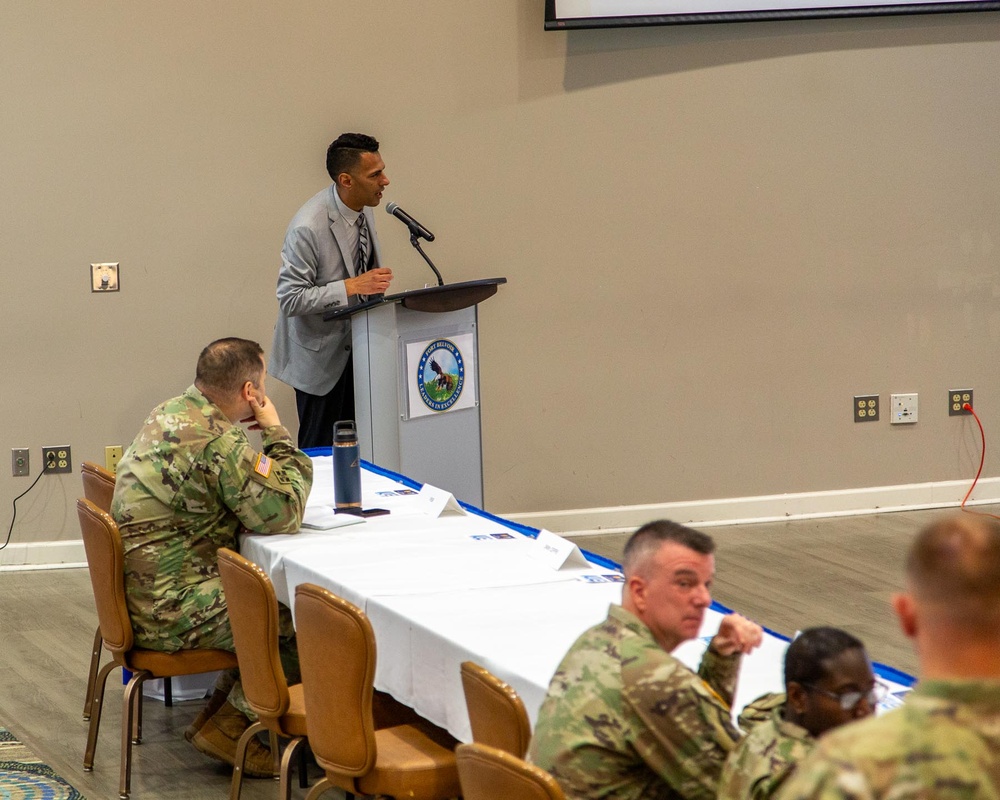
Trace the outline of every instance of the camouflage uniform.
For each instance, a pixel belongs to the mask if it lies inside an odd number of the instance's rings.
[[[759,725],[770,721],[775,709],[784,706],[787,700],[787,695],[783,692],[778,693],[765,693],[749,703],[740,711],[737,721],[739,728],[745,733],[749,733]]]
[[[730,755],[725,764],[719,786],[719,800],[768,800],[796,769],[797,764],[811,752],[816,740],[802,727],[785,719],[784,714],[785,708],[783,703],[772,709],[769,720],[755,726]],[[770,697],[784,700],[784,694]],[[744,717],[741,713],[741,724]]]
[[[120,528],[124,548],[126,596],[137,647],[168,652],[202,648],[234,649],[217,563],[217,550],[221,547],[238,548],[237,534],[245,530],[261,533],[288,533],[298,531],[312,480],[312,461],[295,447],[286,428],[277,425],[262,432],[265,455],[255,452],[240,425],[233,423],[193,385],[179,397],[167,401],[154,409],[118,465],[112,513]],[[292,634],[289,615],[281,632]],[[237,707],[246,707],[235,697]]]
[[[647,627],[638,618],[619,606],[612,606],[606,620],[583,634],[565,656],[553,678],[539,714],[528,759],[552,773],[571,800],[611,799],[618,800],[658,800],[714,798],[723,761],[741,736],[731,721],[729,709],[739,668],[740,656],[722,657],[707,650],[697,675],[660,647]]]
[[[922,683],[908,696],[903,706],[882,716],[844,726],[822,737],[812,754],[778,794],[780,798],[851,798],[906,800],[910,798],[960,799],[1000,798],[1000,683],[992,682],[934,680]]]

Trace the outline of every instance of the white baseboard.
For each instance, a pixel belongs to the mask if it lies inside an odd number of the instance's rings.
[[[30,543],[10,543],[0,551],[0,571],[87,567],[87,563],[82,540],[68,540]]]
[[[528,512],[497,515],[513,522],[562,534],[585,535],[631,531],[648,521],[664,518],[699,527],[709,527],[726,525],[957,507],[968,490],[968,481],[943,482],[763,496],[542,512]],[[11,543],[0,551],[0,571],[87,567],[82,540],[28,543]],[[1000,478],[980,479],[969,505],[1000,503]]]
[[[900,511],[958,507],[969,487],[969,481],[944,482],[722,499],[527,513],[497,514],[502,518],[535,528],[543,528],[560,534],[583,535],[631,531],[651,520],[666,519],[698,527],[894,512]],[[967,505],[979,505],[1000,502],[1000,478],[980,479]]]

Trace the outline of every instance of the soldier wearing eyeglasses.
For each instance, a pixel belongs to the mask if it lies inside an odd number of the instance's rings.
[[[834,732],[820,740],[815,750],[777,795],[781,798],[881,799],[933,798],[940,800],[1000,797],[1000,524],[983,516],[961,515],[934,523],[919,534],[906,561],[906,589],[892,598],[903,632],[914,641],[921,681],[899,709]]]
[[[806,629],[790,644],[785,657],[785,693],[768,695],[751,704],[751,712],[741,715],[741,725],[756,711],[766,714],[730,755],[723,770],[719,788],[719,800],[768,800],[794,771],[798,763],[810,753],[818,737],[829,730],[872,714],[883,690],[876,680],[862,642],[843,630],[828,627]]]

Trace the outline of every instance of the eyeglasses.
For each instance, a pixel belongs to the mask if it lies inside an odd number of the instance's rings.
[[[871,707],[875,708],[886,697],[888,690],[886,686],[877,682],[866,692],[852,691],[839,694],[810,684],[804,684],[808,688],[837,701],[843,711],[853,711],[862,700],[866,699]]]

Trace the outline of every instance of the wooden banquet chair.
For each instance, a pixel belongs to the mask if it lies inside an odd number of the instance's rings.
[[[549,773],[502,750],[474,743],[458,745],[456,756],[464,800],[546,800],[566,800],[566,796],[555,780]]]
[[[116,479],[116,474],[93,462],[86,461],[81,463],[81,471],[85,497],[102,510],[110,514]],[[102,641],[100,633],[100,625],[96,629],[92,650],[91,661],[84,706],[83,718],[86,722],[90,719],[102,648]],[[170,678],[163,678],[164,704],[168,707],[172,706]]]
[[[376,651],[374,634],[368,618],[358,607],[313,584],[300,584],[295,591],[295,620],[306,707],[310,747],[325,775],[310,791],[305,800],[313,800],[334,786],[350,794],[379,795],[417,800],[444,800],[461,795],[452,738],[427,722],[375,729],[372,705]]]
[[[104,666],[97,677],[84,762],[85,771],[92,771],[103,705],[103,697],[108,675],[118,666],[131,671],[132,675],[125,689],[122,703],[120,798],[127,800],[130,792],[132,745],[141,741],[142,683],[148,679],[197,674],[235,668],[237,664],[236,654],[227,651],[210,649],[180,650],[173,654],[136,648],[124,591],[124,557],[120,534],[116,524],[109,514],[87,499],[79,499],[77,503],[78,513],[104,646],[111,652],[113,660]]]
[[[302,684],[288,685],[279,654],[279,608],[272,583],[260,567],[228,548],[219,548],[218,563],[235,644],[243,690],[248,703],[259,719],[243,733],[237,747],[230,796],[231,800],[238,800],[240,796],[247,746],[251,737],[263,730],[269,731],[275,762],[275,771],[279,776],[279,798],[289,800],[291,796],[290,774],[292,759],[304,743],[307,732],[306,715]],[[291,740],[278,764],[277,736]],[[300,777],[304,778],[304,765],[300,762]]]
[[[466,661],[461,664],[461,676],[474,742],[502,750],[522,759],[527,751],[531,733],[529,717],[522,701],[515,690],[508,684],[474,662]]]
[[[110,513],[115,483],[115,474],[93,462],[85,461],[80,465],[84,492],[84,496],[102,510]],[[94,637],[83,712],[83,720],[90,720],[95,686],[100,666],[100,659],[103,646],[99,624]]]
[[[90,500],[99,508],[110,513],[115,485],[115,474],[93,462],[85,461],[81,465],[81,473],[85,497]]]

